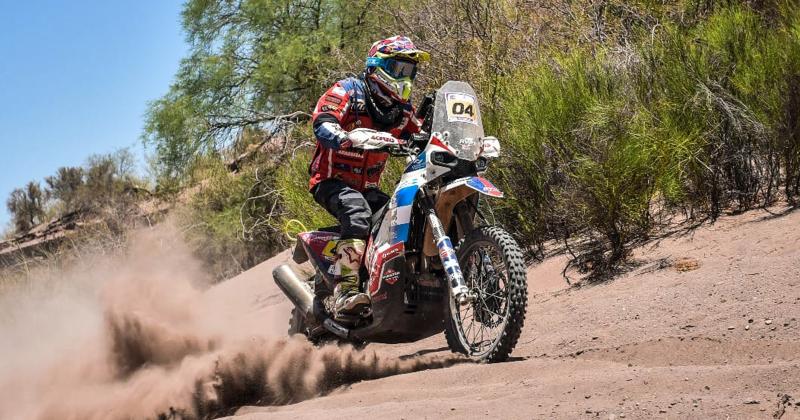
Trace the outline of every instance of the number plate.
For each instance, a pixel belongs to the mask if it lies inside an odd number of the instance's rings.
[[[477,119],[478,117],[475,97],[467,94],[459,93],[447,93],[446,97],[447,101],[447,110],[448,122],[460,122],[478,124]]]

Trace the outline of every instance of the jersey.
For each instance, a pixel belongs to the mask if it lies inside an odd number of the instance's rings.
[[[394,137],[406,140],[413,134],[419,132],[421,124],[415,115],[413,106],[409,103],[403,104],[394,121],[389,124],[380,124],[372,117],[367,102],[368,88],[364,80],[357,78],[348,78],[337,82],[318,100],[312,118],[317,145],[309,170],[311,177],[309,184],[310,189],[326,179],[340,179],[352,187],[360,191],[378,187],[388,157],[387,153],[361,150],[352,147],[346,136],[347,132],[357,128],[367,128],[390,133]]]

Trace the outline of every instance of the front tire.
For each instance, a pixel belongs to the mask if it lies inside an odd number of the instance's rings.
[[[460,266],[468,288],[477,296],[474,302],[461,307],[450,297],[445,324],[445,335],[448,345],[452,351],[464,354],[476,360],[490,363],[506,361],[516,345],[522,330],[526,313],[527,301],[527,282],[522,251],[514,239],[500,227],[486,226],[472,230],[459,244],[457,251]]]

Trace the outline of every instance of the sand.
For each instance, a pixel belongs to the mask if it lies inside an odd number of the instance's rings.
[[[240,420],[279,418],[382,418],[386,419],[443,418],[769,418],[780,415],[785,419],[800,418],[800,212],[780,213],[786,209],[775,209],[777,217],[761,210],[723,218],[716,223],[648,243],[634,252],[635,267],[608,282],[569,289],[560,274],[565,257],[552,257],[530,268],[528,275],[530,301],[524,331],[510,362],[491,365],[464,365],[361,382],[335,390],[332,394],[283,407],[241,407],[233,418]],[[448,354],[442,335],[419,342],[402,345],[369,345],[381,356]],[[267,281],[260,285],[266,294],[275,287]],[[235,280],[224,286],[235,288]],[[695,263],[680,264],[685,259]]]
[[[0,304],[0,418],[87,419],[230,416],[235,419],[442,418],[800,418],[800,213],[774,208],[775,215],[760,210],[723,218],[714,224],[675,233],[637,248],[628,270],[603,283],[569,288],[560,273],[567,258],[556,255],[528,268],[529,302],[525,328],[510,361],[498,364],[467,364],[449,352],[441,335],[415,343],[396,345],[369,344],[364,351],[332,346],[317,348],[301,339],[286,339],[290,306],[271,279],[271,269],[290,258],[286,252],[226,282],[209,287],[201,267],[181,245],[164,245],[177,235],[149,232],[125,260],[91,263],[80,272],[63,275],[58,286],[23,296],[4,296]]]

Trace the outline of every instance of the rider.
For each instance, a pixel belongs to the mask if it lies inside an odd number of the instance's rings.
[[[413,134],[420,131],[420,123],[409,100],[418,62],[429,61],[429,53],[416,48],[410,39],[404,36],[396,36],[373,43],[368,53],[365,70],[361,75],[338,81],[318,100],[312,120],[317,146],[309,171],[311,176],[309,186],[315,200],[337,219],[341,228],[341,237],[336,246],[335,281],[335,316],[358,314],[370,304],[370,298],[359,289],[359,272],[370,228],[372,214],[388,203],[389,197],[378,189],[381,174],[389,155],[379,148],[403,143]]]

